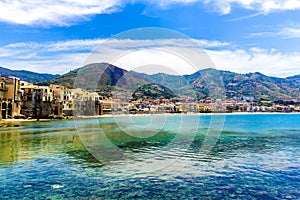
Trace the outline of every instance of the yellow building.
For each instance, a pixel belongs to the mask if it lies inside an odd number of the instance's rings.
[[[53,111],[54,115],[65,115],[69,116],[72,115],[73,109],[74,109],[73,106],[72,91],[68,88],[63,86],[50,84],[50,88],[52,89],[53,93],[53,103],[52,108],[53,106]]]
[[[201,104],[197,104],[197,111],[203,113],[212,112],[212,106],[208,105],[210,104],[204,103],[199,103]]]
[[[20,85],[20,81],[18,78],[12,77],[0,77],[0,119],[14,118],[15,117],[19,115],[20,115],[21,107],[21,96]]]

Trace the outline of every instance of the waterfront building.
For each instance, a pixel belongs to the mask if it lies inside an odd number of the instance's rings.
[[[48,86],[25,85],[24,85],[20,89],[22,93],[22,107],[21,114],[25,115],[26,117],[43,118],[47,118],[51,116],[52,114],[52,108],[53,94],[52,89]]]
[[[197,104],[193,102],[190,102],[186,103],[182,103],[183,110],[187,112],[196,112],[197,110]]]
[[[100,103],[100,113],[99,113],[100,115],[107,114],[111,114],[113,111],[118,109],[118,106],[116,102],[112,100],[102,100]]]
[[[21,107],[21,94],[22,94],[20,90],[20,79],[13,77],[0,77],[0,119],[14,118],[20,115]]]
[[[74,104],[74,100],[72,97],[72,91],[68,88],[63,86],[50,84],[50,88],[52,89],[53,93],[53,102],[52,107],[54,116],[55,115],[61,116],[65,115],[68,116],[72,116],[73,114]]]
[[[198,103],[197,106],[197,111],[201,113],[205,113],[212,112],[212,108],[209,104],[205,103]]]
[[[104,98],[96,92],[91,92],[78,88],[76,89],[71,90],[71,95],[73,103],[74,113],[77,116],[91,116],[100,115],[102,111],[101,110],[101,106],[100,101]]]

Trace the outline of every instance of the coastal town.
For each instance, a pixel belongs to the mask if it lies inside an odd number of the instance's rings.
[[[50,84],[49,86],[41,86],[21,80],[15,77],[0,77],[0,119],[50,119],[59,119],[70,118],[74,116],[96,116],[108,114],[148,114],[171,113],[209,113],[214,112],[218,113],[223,112],[229,113],[234,112],[279,112],[283,113],[300,112],[300,106],[296,104],[288,104],[281,101],[260,100],[259,102],[253,97],[236,97],[224,100],[207,98],[198,100],[194,98],[186,96],[181,96],[168,99],[162,97],[155,99],[135,99],[129,98],[131,94],[118,91],[112,91],[112,95],[106,95],[99,91],[89,91],[78,88],[72,89],[59,85]]]

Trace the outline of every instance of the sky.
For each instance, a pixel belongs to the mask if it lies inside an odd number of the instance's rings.
[[[100,48],[101,55],[96,62],[110,62],[126,69],[137,69],[149,64],[158,65],[171,65],[177,73],[184,74],[193,73],[183,61],[161,50],[176,46],[180,49],[190,48],[181,38],[165,37],[158,34],[154,36],[150,34],[146,37],[139,37],[139,31],[131,32],[132,36],[124,37],[115,36],[125,31],[150,27],[167,29],[182,34],[199,45],[213,62],[217,69],[241,73],[260,72],[269,76],[285,77],[300,74],[300,4],[300,0],[167,0],[67,0],[52,0],[48,1],[36,0],[0,0],[0,66],[16,70],[27,70],[42,73],[62,74],[88,63],[91,53]],[[132,52],[125,56],[121,54],[130,48],[134,51],[138,48],[137,52]],[[115,41],[114,45],[109,46],[109,41]]]

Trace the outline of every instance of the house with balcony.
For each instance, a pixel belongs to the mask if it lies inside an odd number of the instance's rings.
[[[50,84],[50,88],[52,89],[53,95],[53,104],[52,106],[53,110],[53,114],[56,115],[63,116],[61,115],[72,116],[74,107],[73,109],[74,102],[72,96],[72,91],[68,88],[63,86]]]
[[[0,77],[0,119],[14,118],[15,117],[19,115],[20,115],[21,107],[21,98],[20,83],[20,79],[13,77]]]
[[[20,87],[20,89],[22,93],[22,107],[21,114],[22,114],[28,117],[38,118],[47,118],[51,116],[52,114],[53,93],[53,90],[48,86],[38,86],[30,84],[28,85],[24,85]]]

